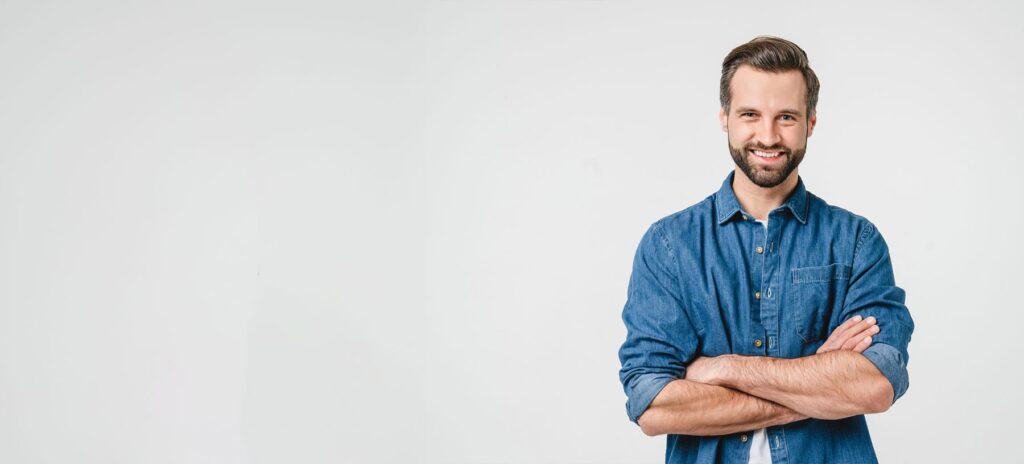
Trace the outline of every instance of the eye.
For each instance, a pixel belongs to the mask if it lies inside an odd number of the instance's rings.
[[[795,118],[791,115],[782,115],[781,117],[785,120],[791,121],[795,121]]]
[[[755,113],[751,112],[744,112],[739,114],[740,117],[753,117]]]

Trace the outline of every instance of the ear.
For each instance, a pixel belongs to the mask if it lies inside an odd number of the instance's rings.
[[[724,109],[725,108],[720,108],[719,114],[720,124],[723,132],[728,132],[728,116]]]
[[[812,135],[814,128],[816,124],[816,111],[808,120],[807,138],[808,137]]]

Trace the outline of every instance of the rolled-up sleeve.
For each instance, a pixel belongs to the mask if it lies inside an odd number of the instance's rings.
[[[641,240],[636,252],[622,316],[627,330],[627,336],[618,353],[621,366],[619,377],[627,397],[626,408],[629,419],[635,423],[663,388],[670,382],[685,377],[685,366],[694,358],[698,337],[685,311],[679,280],[678,261],[660,226],[656,223],[650,227]]]
[[[896,286],[888,248],[880,233],[870,223],[859,233],[851,278],[843,311],[845,319],[857,315],[864,317],[875,316],[880,331],[872,339],[872,343],[862,354],[874,364],[893,386],[893,403],[909,389],[909,377],[907,369],[909,358],[908,347],[915,325],[905,302],[905,291]]]

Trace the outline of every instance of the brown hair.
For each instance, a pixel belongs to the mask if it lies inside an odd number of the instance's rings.
[[[792,70],[799,70],[803,76],[806,86],[806,102],[808,118],[814,114],[820,85],[815,72],[810,68],[806,52],[794,43],[781,38],[769,36],[758,36],[752,40],[735,48],[727,55],[722,64],[722,71],[720,85],[720,100],[722,108],[728,113],[730,107],[731,97],[730,83],[737,69],[744,64],[765,72],[780,72]]]

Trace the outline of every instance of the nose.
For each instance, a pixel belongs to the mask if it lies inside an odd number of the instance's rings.
[[[765,118],[758,129],[757,137],[757,141],[765,147],[771,147],[781,142],[781,136],[775,121],[770,118]]]

